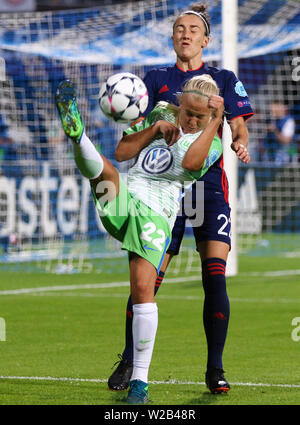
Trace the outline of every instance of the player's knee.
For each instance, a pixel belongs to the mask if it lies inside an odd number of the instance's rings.
[[[219,258],[208,258],[202,262],[202,279],[204,290],[206,294],[214,294],[220,292],[226,292],[226,263],[223,259]]]
[[[141,279],[131,281],[131,292],[132,300],[133,304],[137,304],[150,302],[154,302],[154,287],[145,280]]]
[[[221,258],[215,257],[211,257],[213,258],[208,258],[202,261],[202,274],[203,278],[215,276],[225,276],[226,270],[226,261],[225,261]]]

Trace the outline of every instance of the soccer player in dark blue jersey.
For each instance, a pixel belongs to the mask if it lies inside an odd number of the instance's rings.
[[[193,229],[197,249],[200,255],[202,266],[202,279],[205,296],[204,300],[203,319],[207,342],[208,353],[205,379],[208,387],[212,393],[228,392],[230,386],[224,376],[222,356],[226,338],[230,311],[229,300],[227,295],[225,274],[227,257],[230,249],[230,209],[228,201],[228,186],[226,174],[223,167],[223,155],[201,179],[204,183],[204,220],[202,225]],[[242,83],[232,71],[212,67],[203,62],[202,56],[203,50],[209,44],[210,28],[210,21],[204,5],[194,4],[190,10],[183,12],[174,22],[172,41],[177,56],[177,60],[174,66],[151,70],[146,75],[144,79],[148,89],[149,97],[149,104],[145,114],[149,114],[157,102],[162,100],[177,104],[176,93],[180,92],[186,81],[196,75],[209,74],[216,82],[220,90],[220,94],[224,99],[225,112],[232,131],[232,141],[231,148],[242,162],[247,163],[251,160],[247,150],[248,138],[248,132],[245,122],[253,113],[248,96]],[[117,368],[108,380],[109,388],[115,390],[125,390],[128,386],[132,370],[133,353],[132,332],[132,303],[129,297],[127,308],[126,325],[126,345]],[[185,214],[177,217],[172,234],[172,241],[170,245],[156,283],[156,292],[162,282],[166,269],[173,256],[178,254],[183,236],[187,218]]]

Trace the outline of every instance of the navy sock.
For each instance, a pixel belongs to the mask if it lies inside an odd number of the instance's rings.
[[[122,355],[123,359],[127,359],[128,361],[133,362],[133,345],[132,326],[133,312],[131,295],[130,295],[128,300],[126,312],[126,320],[125,345],[126,343],[125,348]],[[155,284],[155,292],[154,290],[155,296],[163,280],[163,278],[165,273],[161,271],[160,271],[157,277]]]
[[[226,266],[226,262],[219,258],[208,258],[202,262],[202,278],[204,291],[205,295],[203,313],[203,321],[206,335],[208,352],[207,367],[223,368],[222,356],[227,333],[230,311],[230,307],[226,289],[226,279],[225,274]]]

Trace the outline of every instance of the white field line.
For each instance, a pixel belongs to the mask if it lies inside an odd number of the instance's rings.
[[[124,287],[129,286],[129,281],[124,282],[115,282],[103,283],[85,284],[63,285],[47,286],[43,287],[29,288],[25,288],[9,290],[4,290],[0,291],[0,295],[18,295],[36,293],[40,292],[65,291],[69,291],[81,289],[101,289],[117,287]],[[180,278],[171,278],[163,280],[167,283],[177,283],[186,281],[187,278],[182,277]],[[190,276],[188,279],[190,281],[200,281],[201,278],[198,276]]]
[[[46,286],[31,288],[9,289],[0,291],[0,295],[25,295],[56,296],[55,292],[65,291],[64,296],[94,297],[98,295],[91,293],[78,293],[78,289],[105,289],[112,288],[129,287],[129,281],[125,282],[92,283],[88,284],[62,285]],[[288,298],[280,299],[268,298],[231,298],[231,302],[242,302],[265,303],[282,303],[284,304],[297,303],[300,301],[296,298],[290,299]],[[200,281],[200,275],[196,276],[168,278],[164,279],[164,283],[170,284],[190,281]],[[176,296],[159,294],[160,299],[170,299],[190,300],[192,301],[201,299],[201,296]],[[284,276],[294,274],[298,274],[299,270],[281,270],[283,271],[267,272],[264,275],[273,277]],[[121,297],[128,296],[125,294],[111,294],[103,293],[97,296],[113,297]],[[262,276],[263,273],[251,273],[245,274],[245,276]],[[67,291],[77,291],[73,295],[69,292],[67,295]]]
[[[44,292],[61,291],[71,291],[79,289],[97,289],[117,287],[129,286],[128,280],[127,282],[106,283],[94,284],[89,284],[67,285],[60,285],[50,286],[31,288],[25,288],[9,290],[4,290],[0,291],[0,295],[20,295],[36,293]]]
[[[107,383],[107,379],[91,379],[79,378],[57,377],[37,377],[33,376],[29,377],[23,376],[0,376],[0,379],[5,380],[17,380],[40,381],[45,381],[68,382],[78,382],[101,383]],[[263,383],[237,382],[230,385],[237,386],[260,387],[268,387],[291,388],[299,388],[300,390],[300,385],[296,384],[281,384]],[[150,384],[159,385],[165,384],[170,385],[206,385],[205,382],[186,381],[174,380],[167,381],[149,381]]]
[[[257,303],[296,304],[300,304],[300,298],[284,298],[286,299],[278,298],[240,298],[230,297],[230,302],[247,303]],[[71,297],[94,298],[98,297],[101,298],[105,297],[110,298],[127,298],[129,294],[125,293],[100,293],[76,292],[65,292],[63,295],[65,297]],[[160,299],[169,300],[174,300],[199,301],[203,300],[203,296],[185,296],[167,295],[159,294],[156,296]],[[42,296],[61,297],[62,295],[60,292],[44,292],[42,293],[32,293],[31,296]]]
[[[287,276],[300,275],[300,269],[293,269],[291,270],[284,270],[274,271],[260,272],[256,272],[246,273],[248,272],[239,273],[238,277],[250,276],[253,277],[278,277]]]
[[[24,288],[8,290],[1,290],[0,295],[20,295],[45,292],[65,291],[69,291],[81,289],[102,289],[116,287],[124,287],[129,286],[129,281],[124,282],[118,282],[100,283],[86,284],[64,285],[47,286],[43,287],[29,288]],[[251,276],[266,277],[278,277],[290,275],[300,275],[300,270],[283,270],[281,271],[273,271],[261,273],[257,272],[249,273],[240,273],[237,277]],[[201,281],[201,277],[200,273],[195,276],[180,277],[172,278],[165,278],[164,282],[169,284],[173,283],[177,283],[189,281]]]

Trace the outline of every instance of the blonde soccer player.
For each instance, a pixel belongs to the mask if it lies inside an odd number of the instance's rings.
[[[99,154],[85,132],[83,123],[78,110],[74,86],[70,81],[64,81],[59,85],[56,96],[56,102],[65,133],[73,142],[75,162],[82,175],[90,180],[92,191],[101,220],[106,229],[113,237],[122,242],[122,249],[127,250],[129,254],[130,286],[134,314],[132,327],[133,341],[133,369],[126,403],[143,404],[148,402],[148,375],[158,324],[158,311],[154,296],[154,290],[156,278],[171,240],[171,234],[180,204],[182,186],[186,188],[202,176],[222,154],[222,145],[217,133],[223,117],[224,103],[214,79],[207,75],[202,75],[187,81],[179,98],[179,107],[164,102],[157,105],[145,120],[126,130],[115,151],[116,160],[121,160],[135,156],[136,161],[129,171],[126,185],[122,180],[118,171],[107,158]]]

